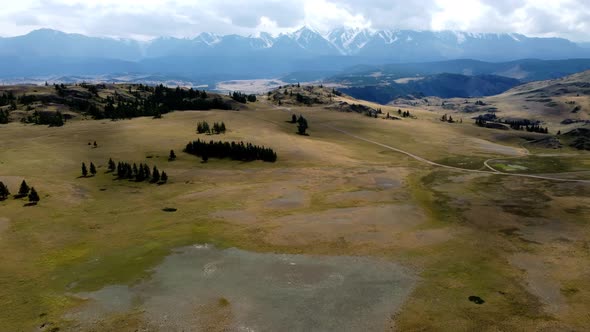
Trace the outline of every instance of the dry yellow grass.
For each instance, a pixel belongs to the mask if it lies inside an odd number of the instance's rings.
[[[583,249],[587,245],[589,192],[586,185],[445,171],[323,126],[330,125],[391,146],[398,147],[434,161],[443,160],[477,170],[484,160],[523,154],[516,132],[498,140],[498,133],[468,124],[445,124],[438,121],[438,115],[427,110],[411,109],[418,118],[392,121],[327,110],[321,107],[291,107],[291,111],[309,118],[310,136],[295,135],[295,125],[286,122],[292,114],[263,100],[242,111],[173,112],[158,120],[147,118],[119,121],[75,120],[58,129],[15,123],[0,126],[0,178],[14,193],[23,178],[40,192],[42,202],[36,207],[23,207],[24,201],[10,199],[0,203],[0,251],[4,260],[0,266],[0,326],[12,331],[31,330],[47,322],[66,330],[73,327],[64,314],[81,304],[70,293],[96,290],[112,284],[131,284],[149,276],[149,271],[176,247],[204,242],[262,252],[376,256],[398,261],[420,273],[422,281],[394,322],[400,330],[480,328],[511,330],[524,327],[534,329],[550,326],[579,329],[589,322],[581,316],[590,304],[587,282],[583,277],[588,258]],[[276,164],[211,160],[203,165],[198,158],[180,152],[187,142],[196,138],[241,140],[272,147],[280,157]],[[554,260],[546,268],[568,270],[548,276],[563,290],[566,306],[561,312],[547,312],[542,300],[525,290],[528,275],[517,266],[508,265],[508,257],[519,251]],[[160,186],[116,180],[104,171],[109,157],[117,161],[146,162],[168,172],[170,183]],[[104,323],[114,330],[133,330],[142,326],[140,314],[123,313]],[[195,125],[201,120],[226,122],[228,134],[217,136],[196,136]],[[81,162],[97,164],[99,171],[97,177],[79,178]],[[207,326],[222,325],[231,308],[212,308],[220,322],[201,322]],[[551,235],[556,222],[568,229],[568,242]],[[466,300],[471,295],[482,296],[487,302],[480,307]],[[169,149],[174,149],[179,158],[172,163],[167,160]],[[161,211],[166,206],[178,209],[174,214]],[[397,112],[397,107],[382,107],[383,111]],[[557,254],[567,252],[567,259],[557,260]],[[98,149],[87,145],[97,140]],[[576,158],[587,159],[587,153]]]

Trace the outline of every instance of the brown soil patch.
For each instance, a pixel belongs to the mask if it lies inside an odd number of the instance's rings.
[[[551,272],[553,267],[546,263],[543,258],[531,254],[520,253],[512,255],[509,259],[510,263],[525,272],[524,284],[528,291],[539,298],[545,306],[546,312],[553,314],[560,313],[568,308],[566,301],[560,290],[561,286],[558,282],[551,277]]]
[[[276,222],[279,227],[268,234],[267,241],[274,244],[292,244],[303,245],[320,242],[344,241],[354,244],[368,243],[378,246],[388,246],[396,244],[395,238],[421,224],[426,219],[421,211],[414,205],[385,205],[376,207],[363,207],[332,209],[315,213],[301,214],[279,218]]]

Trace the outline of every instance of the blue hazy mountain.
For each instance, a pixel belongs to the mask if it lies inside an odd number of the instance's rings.
[[[21,36],[0,39],[0,77],[52,75],[79,75],[108,74],[114,72],[133,72],[171,74],[180,74],[184,76],[228,74],[234,78],[256,78],[283,75],[293,72],[336,72],[355,65],[439,61],[455,59],[470,59],[499,62],[528,58],[552,60],[590,57],[590,48],[559,38],[531,38],[518,34],[480,34],[448,31],[434,32],[428,31],[390,30],[336,29],[324,34],[306,27],[295,32],[276,36],[264,33],[255,36],[221,35],[203,33],[193,38],[161,37],[148,42],[125,39],[100,38],[43,29]]]

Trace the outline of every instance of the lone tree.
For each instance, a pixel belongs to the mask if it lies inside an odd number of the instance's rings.
[[[111,172],[113,172],[116,168],[115,162],[114,162],[111,157],[108,162],[108,170]]]
[[[306,131],[308,128],[308,124],[306,119],[301,115],[300,115],[297,121],[298,125],[298,134],[302,135],[306,135]]]
[[[28,196],[29,201],[36,204],[37,203],[40,201],[40,198],[36,190],[32,187],[30,192]]]
[[[163,171],[161,174],[160,179],[161,183],[166,183],[168,179],[168,177],[166,173],[166,172]]]
[[[27,196],[29,193],[30,189],[25,180],[23,180],[21,184],[19,189],[18,196],[23,197]]]
[[[2,182],[0,180],[0,200],[5,200],[10,194],[8,187]]]
[[[169,161],[172,161],[176,159],[176,155],[174,151],[175,150],[170,150],[169,159]]]
[[[82,169],[81,167],[82,172],[82,176],[85,177],[87,177],[88,173],[87,167],[86,166],[84,162],[82,164]]]
[[[96,175],[97,171],[95,166],[91,161],[90,166],[90,172],[92,175],[92,176]]]
[[[293,124],[297,122],[297,118],[295,114],[293,114],[291,118],[291,123],[293,123]]]

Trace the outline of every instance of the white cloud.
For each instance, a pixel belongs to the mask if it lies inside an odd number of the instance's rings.
[[[183,37],[192,37],[201,32],[253,34],[263,30],[273,33],[278,33],[293,30],[305,24],[323,30],[341,26],[358,27],[369,27],[377,29],[458,30],[478,32],[516,32],[534,36],[558,36],[580,41],[590,41],[590,4],[588,0],[425,0],[421,1],[379,0],[252,0],[245,1],[227,0],[104,0],[96,1],[68,0],[20,0],[3,4],[0,14],[0,34],[6,36],[22,34],[37,28],[51,28],[65,31],[104,36],[151,38],[164,35]]]

